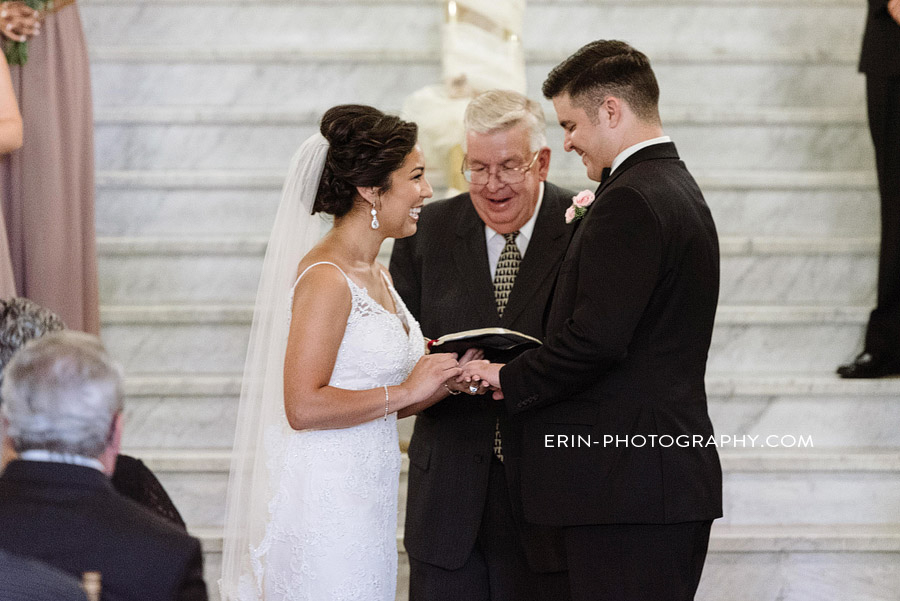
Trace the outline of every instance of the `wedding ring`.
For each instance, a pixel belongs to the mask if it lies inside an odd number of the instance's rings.
[[[479,389],[479,386],[477,385],[470,385],[469,388],[469,392],[473,394],[477,393]]]

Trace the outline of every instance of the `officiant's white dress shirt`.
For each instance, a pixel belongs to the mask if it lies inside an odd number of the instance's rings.
[[[500,256],[505,245],[505,237],[497,232],[485,224],[485,233],[487,248],[487,252],[492,281],[495,276],[496,268]],[[519,230],[519,234],[516,239],[516,243],[522,258],[524,258],[529,242],[532,237],[536,219],[540,209],[544,193],[544,182],[540,183],[539,197],[533,213],[531,217]]]

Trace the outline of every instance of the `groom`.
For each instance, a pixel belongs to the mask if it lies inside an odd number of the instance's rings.
[[[647,57],[622,41],[598,41],[587,44],[551,71],[543,86],[544,95],[552,100],[565,135],[564,149],[579,153],[591,179],[601,182],[595,200],[578,226],[561,267],[550,310],[544,347],[522,354],[505,366],[478,362],[465,371],[499,388],[513,423],[521,428],[521,495],[526,521],[563,527],[573,601],[684,601],[693,599],[705,559],[712,520],[721,516],[721,471],[715,446],[706,446],[714,433],[707,412],[704,377],[719,288],[719,253],[715,225],[700,190],[662,129],[657,109],[659,88]]]

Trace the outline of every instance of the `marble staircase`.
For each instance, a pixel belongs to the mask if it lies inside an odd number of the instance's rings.
[[[726,515],[715,526],[698,599],[705,601],[897,600],[900,578],[900,380],[845,382],[833,376],[833,368],[857,349],[874,294],[878,213],[872,154],[865,123],[863,79],[854,69],[866,4],[860,0],[531,0],[526,16],[525,40],[530,94],[534,99],[548,70],[584,42],[600,37],[626,39],[650,55],[661,83],[663,123],[700,183],[715,216],[722,241],[722,293],[709,366],[710,409],[718,434],[811,437],[815,448],[722,448]],[[259,270],[287,162],[325,108],[341,102],[362,102],[396,111],[410,92],[439,80],[441,2],[429,0],[80,0],[92,60],[97,148],[97,227],[104,340],[127,371],[126,445],[157,472],[206,550],[208,580],[213,591],[218,572],[227,470],[246,342]],[[544,103],[550,122],[551,180],[575,189],[592,187],[576,157],[564,154],[550,103]],[[403,567],[398,599],[406,599]],[[429,176],[437,191],[444,186],[440,176]]]

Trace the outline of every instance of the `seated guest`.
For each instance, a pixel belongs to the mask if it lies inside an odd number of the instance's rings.
[[[48,334],[25,345],[7,365],[0,393],[3,399],[4,444],[12,446],[18,458],[8,464],[0,479],[0,548],[43,561],[78,578],[86,571],[100,572],[104,599],[144,601],[207,600],[207,592],[202,576],[202,557],[199,541],[115,491],[109,481],[122,440],[122,380],[119,368],[109,357],[96,336],[66,331]]]
[[[8,364],[14,353],[28,341],[42,336],[47,333],[65,329],[65,324],[55,313],[25,298],[14,297],[0,301],[0,371]],[[185,523],[180,514],[161,484],[153,474],[139,459],[121,454],[117,457],[112,483],[116,491],[134,500],[183,528]],[[4,457],[0,466],[5,465],[12,457]],[[2,383],[2,372],[0,372],[0,383]]]
[[[20,557],[0,550],[0,598],[4,601],[86,601],[86,597],[77,580],[73,577],[34,560]]]
[[[12,297],[7,299],[0,299],[0,371],[7,365],[15,352],[30,340],[41,337],[46,333],[63,330],[66,326],[56,314],[25,298],[17,297]],[[2,375],[0,375],[0,382],[2,382]]]

